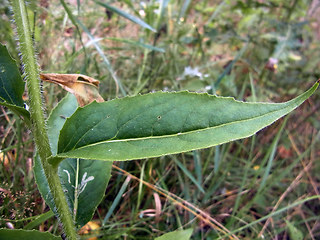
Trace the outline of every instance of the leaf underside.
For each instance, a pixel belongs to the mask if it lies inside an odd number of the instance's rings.
[[[58,173],[72,214],[74,217],[77,227],[81,227],[91,220],[95,210],[104,195],[106,187],[111,175],[111,168],[112,162],[104,162],[91,160],[68,158],[59,165]],[[76,99],[73,95],[69,94],[64,99],[60,101],[56,108],[52,111],[48,119],[48,134],[52,153],[55,154],[57,151],[57,145],[59,133],[67,117],[69,117],[76,109],[78,105]],[[55,205],[45,177],[39,157],[35,157],[34,171],[39,190],[46,202],[53,211],[55,211]]]
[[[144,28],[148,29],[154,32],[156,32],[156,29],[155,29],[145,22],[139,18],[134,16],[119,9],[106,3],[98,1],[96,1],[96,3],[117,14],[118,15],[123,17],[131,21],[132,22],[137,24]]]
[[[119,99],[101,103],[94,102],[83,108],[79,108],[66,122],[60,133],[57,157],[61,159],[70,157],[77,158],[116,161],[146,158],[178,153],[204,148],[251,136],[257,132],[293,110],[306,100],[319,87],[317,82],[309,90],[292,100],[284,103],[248,103],[237,101],[229,97],[219,97],[210,95],[185,92],[160,92]]]
[[[22,97],[24,90],[24,86],[25,84],[21,77],[20,73],[15,61],[11,57],[7,49],[4,45],[0,44],[0,104],[7,107],[15,113],[23,117],[27,120],[29,119],[29,113],[24,107],[24,103]]]
[[[12,59],[7,50],[6,47],[0,44],[0,100],[8,103],[14,105],[22,107],[24,106],[23,104],[22,95],[24,91],[24,83],[21,78],[20,73],[18,69],[14,60]]]
[[[155,240],[189,240],[193,232],[193,229],[191,228],[184,230],[178,230],[171,232],[165,234],[159,237],[155,238]]]
[[[48,232],[42,232],[34,230],[13,229],[0,229],[0,240],[22,240],[20,239],[27,240],[41,240],[45,239],[48,240],[58,240],[62,238],[55,236]]]

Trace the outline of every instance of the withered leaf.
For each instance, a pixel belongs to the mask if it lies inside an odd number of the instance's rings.
[[[80,74],[64,74],[50,73],[40,74],[41,80],[57,84],[64,88],[67,91],[75,95],[80,106],[84,106],[95,100],[98,102],[103,102],[104,100],[100,95],[98,91],[98,86],[100,82],[97,80],[87,76]]]

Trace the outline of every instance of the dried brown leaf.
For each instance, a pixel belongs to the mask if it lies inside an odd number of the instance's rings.
[[[80,74],[65,74],[49,73],[44,74],[40,74],[41,80],[57,84],[64,88],[67,91],[75,95],[80,106],[84,106],[95,100],[98,102],[103,102],[104,100],[100,95],[98,91],[98,86],[100,82],[93,78]]]

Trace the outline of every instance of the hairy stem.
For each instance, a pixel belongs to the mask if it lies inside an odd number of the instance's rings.
[[[43,167],[49,186],[51,193],[52,193],[59,217],[64,229],[66,235],[68,239],[77,239],[77,236],[73,220],[62,188],[58,174],[58,165],[53,166],[48,163],[47,159],[51,154],[49,142],[46,128],[43,108],[42,103],[39,75],[39,71],[35,55],[35,51],[33,47],[33,43],[25,4],[24,0],[11,0],[15,22],[17,27],[17,31],[20,44],[20,48],[24,69],[25,77],[27,81],[27,85],[30,102],[30,114],[32,122],[32,131],[39,156],[40,156]]]

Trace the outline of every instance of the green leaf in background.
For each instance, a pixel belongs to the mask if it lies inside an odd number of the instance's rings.
[[[160,92],[119,99],[101,103],[93,103],[83,108],[79,108],[66,122],[61,131],[58,146],[58,162],[67,157],[113,161],[128,160],[162,156],[168,154],[172,154],[210,147],[250,136],[293,110],[306,100],[318,88],[318,81],[314,86],[301,95],[290,101],[283,103],[248,103],[237,101],[229,97],[218,97],[213,95],[184,92],[169,93],[165,92]]]
[[[104,195],[106,187],[111,175],[111,168],[112,162],[103,162],[99,161],[69,158],[60,164],[58,170],[61,182],[64,188],[67,199],[77,225],[78,227],[85,225],[92,217],[96,208],[101,201]],[[73,95],[68,94],[53,110],[48,119],[48,132],[52,153],[56,154],[59,133],[67,117],[71,116],[78,106],[76,99]],[[42,168],[40,160],[36,156],[35,160],[34,171],[39,190],[46,202],[53,211],[55,206],[45,177]]]
[[[304,238],[304,237],[303,233],[290,222],[286,220],[286,223],[289,230],[289,233],[290,239],[295,240],[303,240]]]
[[[44,240],[42,239],[49,240],[61,240],[61,237],[59,237],[55,236],[50,233],[46,232],[42,232],[34,230],[11,229],[0,229],[0,240]]]
[[[144,48],[152,51],[156,51],[164,53],[166,51],[162,48],[156,47],[152,45],[143,43],[143,42],[129,40],[127,39],[111,37],[107,37],[109,38],[104,38],[106,39],[114,41],[126,43],[131,45]]]
[[[155,29],[145,22],[139,18],[134,16],[119,9],[106,3],[105,3],[98,1],[94,1],[98,4],[121,16],[139,25],[144,28],[148,29],[154,32],[156,32],[156,29]]]
[[[13,60],[8,52],[6,47],[0,43],[0,104],[5,106],[20,116],[24,117],[25,120],[29,120],[29,113],[24,107],[24,103],[22,97],[24,90],[24,82],[21,77],[20,73],[15,61]]]
[[[172,232],[167,233],[159,237],[155,238],[155,240],[189,240],[192,234],[193,230],[192,228],[188,228],[190,229],[183,230],[179,230]]]
[[[31,230],[39,225],[43,223],[49,219],[53,217],[54,217],[54,212],[50,210],[48,212],[41,214],[37,216],[31,221],[26,225],[24,227],[25,230]]]

